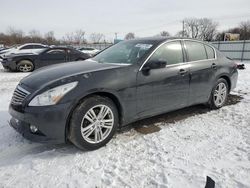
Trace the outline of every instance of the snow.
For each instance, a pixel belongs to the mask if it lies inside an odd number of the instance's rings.
[[[218,110],[210,111],[203,107],[193,107],[147,120],[156,126],[160,127],[161,131],[148,134],[143,134],[132,128],[117,134],[108,145],[96,151],[84,152],[77,149],[72,145],[54,145],[34,143],[25,139],[8,125],[9,116],[8,111],[8,106],[14,89],[20,79],[29,74],[5,72],[0,66],[0,183],[0,187],[137,187],[205,187],[206,176],[210,176],[216,183],[216,187],[250,187],[250,87],[250,65],[246,65],[246,70],[240,70],[237,88],[231,94],[243,97],[239,103],[226,106]],[[132,125],[142,124],[147,121],[141,121]]]

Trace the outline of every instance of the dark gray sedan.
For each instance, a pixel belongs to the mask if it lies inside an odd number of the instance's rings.
[[[32,52],[20,53],[9,54],[5,56],[0,56],[1,62],[4,68],[13,71],[26,72],[30,72],[36,69],[46,66],[62,63],[74,61],[84,60],[90,57],[90,55],[81,52],[75,49],[66,47],[49,47],[51,48],[40,49],[40,50],[36,52]]]
[[[232,60],[228,59],[212,46],[207,43],[191,39],[171,38],[146,38],[121,42],[103,51],[91,59],[80,62],[60,64],[39,70],[31,74],[20,82],[15,91],[10,106],[9,111],[12,117],[10,124],[27,138],[38,141],[65,142],[69,140],[81,149],[93,150],[101,147],[108,143],[118,128],[135,121],[200,103],[205,103],[213,109],[221,108],[225,103],[229,93],[236,85],[238,75],[237,66]]]

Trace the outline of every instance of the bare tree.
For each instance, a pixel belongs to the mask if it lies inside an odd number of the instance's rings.
[[[29,35],[31,38],[40,37],[41,37],[41,35],[39,31],[34,29],[30,31],[29,30]]]
[[[63,41],[66,43],[71,44],[76,44],[80,45],[81,43],[85,43],[86,41],[84,37],[85,37],[85,31],[84,31],[80,29],[78,30],[74,31],[76,32],[65,33],[67,34],[63,37]]]
[[[90,36],[90,40],[94,43],[100,43],[100,42],[104,37],[105,36],[101,33],[92,33]]]
[[[12,27],[9,27],[7,30],[7,35],[9,35],[9,37],[10,43],[15,44],[21,44],[22,42],[22,40],[24,36],[24,32],[21,30],[16,29]]]
[[[80,29],[78,31],[77,29],[74,33],[74,39],[75,43],[80,45],[81,43],[85,43],[84,35],[85,37],[85,31],[84,31]]]
[[[74,42],[74,33],[72,32],[70,33],[66,33],[64,37],[63,36],[63,41],[68,44],[73,44]]]
[[[199,18],[186,18],[184,21],[184,31],[181,31],[177,33],[178,36],[182,36],[186,37],[195,38],[203,40],[210,41],[214,39],[217,33],[217,30],[218,24],[211,19],[205,18],[197,19]]]
[[[240,40],[250,40],[250,20],[247,21],[243,22],[242,21],[239,25],[239,26],[231,28],[225,31],[223,31],[217,34],[216,39],[217,40],[224,40],[225,33],[231,33],[240,34]]]
[[[214,22],[211,19],[205,18],[201,19],[198,21],[200,22],[199,27],[200,32],[199,33],[199,38],[206,41],[210,41],[214,39],[217,33],[217,31],[218,23]]]
[[[30,31],[29,32],[29,37],[31,38],[31,42],[42,42],[42,37],[39,31],[34,29]]]
[[[135,34],[131,32],[127,33],[125,36],[125,40],[130,40],[135,38]]]
[[[193,18],[186,18],[184,21],[184,31],[183,36],[188,37],[194,38],[198,38],[199,28],[199,19]]]
[[[57,43],[55,38],[54,33],[53,31],[48,31],[50,32],[45,33],[44,38],[46,41],[46,43],[52,45],[50,44],[54,44]]]
[[[239,35],[240,33],[240,39],[243,40],[249,40],[250,38],[250,20],[243,22],[241,22],[239,26],[240,31]]]
[[[162,31],[162,33],[161,31],[159,35],[165,37],[166,37],[170,36],[169,32],[165,31]]]

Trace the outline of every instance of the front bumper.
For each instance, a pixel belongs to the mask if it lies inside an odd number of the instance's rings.
[[[64,104],[60,104],[51,106],[35,107],[28,107],[24,108],[23,113],[16,110],[10,105],[9,109],[9,113],[10,113],[12,117],[9,123],[16,130],[24,137],[30,140],[38,142],[64,143],[66,142],[66,129],[67,119],[71,108],[69,102]],[[35,125],[39,130],[35,133],[30,132],[30,125]]]
[[[6,69],[16,70],[16,63],[13,61],[9,61],[5,59],[1,59],[1,61],[0,61],[3,67]]]

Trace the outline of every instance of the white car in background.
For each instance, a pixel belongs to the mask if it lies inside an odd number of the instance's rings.
[[[7,49],[0,52],[1,56],[6,55],[12,54],[27,53],[37,53],[46,48],[50,48],[48,47],[50,46],[38,43],[28,43],[26,44],[12,48]]]
[[[88,47],[83,47],[79,49],[81,52],[88,54],[92,56],[99,52],[100,50]]]

